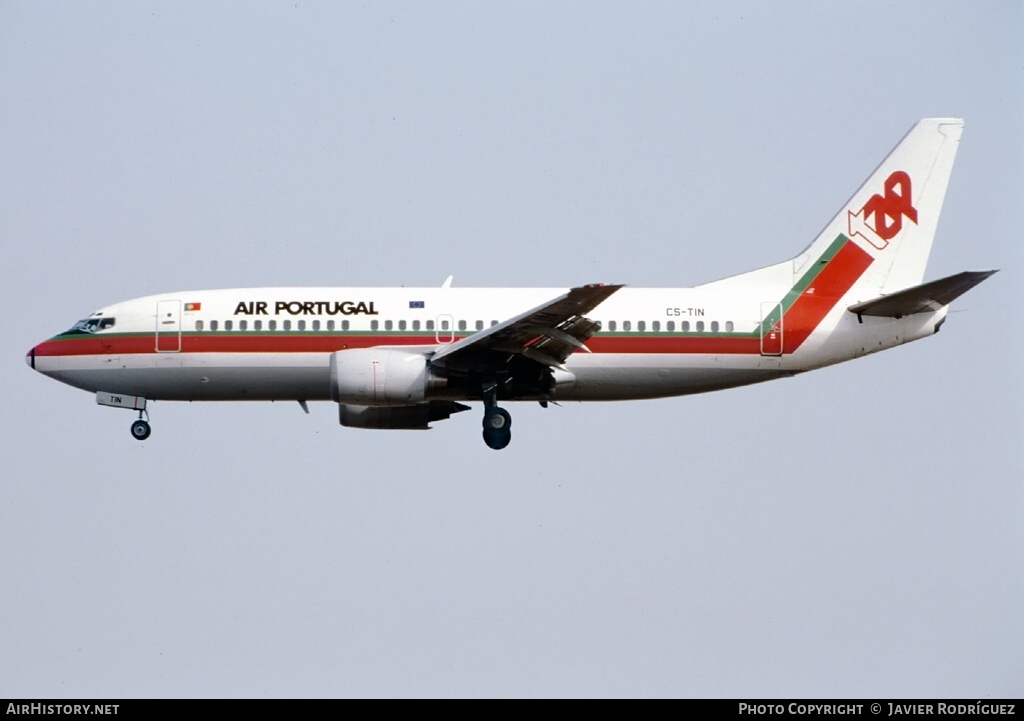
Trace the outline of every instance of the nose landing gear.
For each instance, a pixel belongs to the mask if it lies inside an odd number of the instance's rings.
[[[148,421],[148,413],[144,410],[140,410],[138,419],[131,424],[131,435],[137,440],[141,441],[147,439],[151,434],[151,427]]]
[[[131,424],[131,436],[140,441],[147,439],[151,434],[151,427],[148,421],[149,417],[146,408],[147,401],[144,397],[134,396],[113,392],[96,392],[96,404],[138,411],[138,419]]]

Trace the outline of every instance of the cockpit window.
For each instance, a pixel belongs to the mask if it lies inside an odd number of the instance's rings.
[[[115,318],[111,317],[93,317],[78,321],[67,333],[94,333],[101,330],[106,330],[115,326]]]

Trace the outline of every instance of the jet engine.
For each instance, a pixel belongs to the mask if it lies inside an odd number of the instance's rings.
[[[446,386],[446,379],[438,375],[430,366],[425,355],[414,351],[375,347],[371,348],[342,350],[333,353],[330,360],[331,390],[332,400],[341,404],[378,407],[398,406],[409,407],[424,403],[432,396],[439,394]]]

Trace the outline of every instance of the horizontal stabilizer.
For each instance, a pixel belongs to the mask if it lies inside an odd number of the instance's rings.
[[[996,272],[992,270],[976,272],[967,271],[938,280],[909,288],[871,300],[849,306],[848,310],[859,315],[900,318],[912,314],[937,311],[974,287]]]

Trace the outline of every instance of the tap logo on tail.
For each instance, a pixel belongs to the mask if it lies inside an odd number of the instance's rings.
[[[884,182],[884,195],[874,194],[857,213],[848,210],[848,227],[851,236],[859,235],[877,249],[884,249],[888,244],[902,229],[903,216],[917,224],[917,211],[912,204],[911,183],[909,175],[904,171],[894,171]]]

